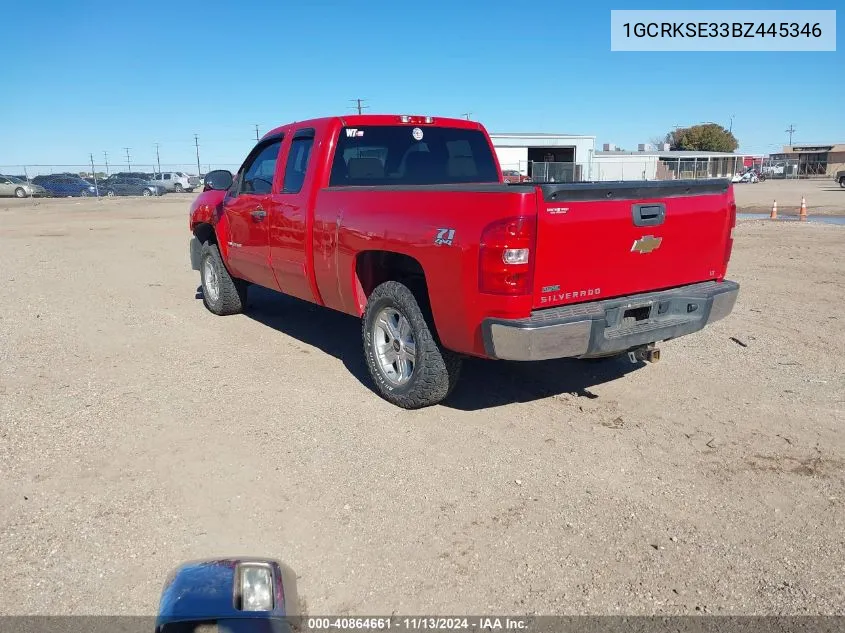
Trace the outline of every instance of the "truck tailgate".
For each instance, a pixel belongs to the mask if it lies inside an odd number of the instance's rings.
[[[545,184],[539,185],[542,195],[538,204],[537,235],[533,289],[533,307],[540,308],[633,294],[723,278],[725,271],[735,213],[732,189],[728,180],[700,180],[694,181]]]

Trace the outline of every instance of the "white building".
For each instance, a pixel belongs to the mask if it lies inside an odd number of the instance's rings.
[[[522,176],[529,176],[536,180],[552,180],[559,181],[590,180],[589,169],[595,149],[595,136],[562,134],[518,133],[491,133],[491,138],[503,171],[519,172]]]
[[[595,151],[595,136],[583,135],[534,133],[491,133],[491,138],[505,177],[528,176],[535,181],[550,182],[695,179],[729,177],[742,170],[744,155],[725,152],[683,151],[669,151],[667,145],[658,150],[647,144],[639,144],[639,151],[620,151],[610,144],[604,146],[606,151]]]
[[[743,169],[744,155],[727,152],[653,150],[642,149],[638,151],[600,151],[595,153],[591,173],[594,180],[600,181],[623,180],[662,180],[685,179],[720,178],[731,177]]]

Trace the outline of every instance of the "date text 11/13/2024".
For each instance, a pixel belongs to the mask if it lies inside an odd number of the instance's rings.
[[[416,630],[525,630],[528,626],[528,619],[508,617],[491,617],[422,617],[390,618],[368,617],[343,617],[335,618],[323,617],[307,618],[305,629],[309,631],[350,630],[388,630],[393,629]]]

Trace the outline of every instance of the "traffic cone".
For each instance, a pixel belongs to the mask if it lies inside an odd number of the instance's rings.
[[[777,204],[776,200],[772,202],[774,203],[773,204],[770,215],[770,219],[775,220],[777,219]]]
[[[802,197],[801,206],[799,212],[799,221],[807,221],[807,213],[806,202],[804,197]]]

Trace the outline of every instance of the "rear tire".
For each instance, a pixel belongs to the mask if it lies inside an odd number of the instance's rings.
[[[23,188],[20,187],[16,188],[14,193],[16,198],[23,198],[27,197],[26,191]]]
[[[408,287],[398,282],[388,281],[375,288],[368,300],[362,320],[362,333],[365,358],[369,372],[380,395],[390,403],[406,409],[417,409],[437,404],[444,400],[455,387],[460,373],[461,357],[443,348],[436,340],[414,295]],[[393,330],[396,336],[389,335],[387,330]],[[392,318],[395,324],[387,325]],[[395,357],[395,363],[389,360]]]
[[[90,194],[89,193],[87,190],[83,190],[80,192],[80,196],[83,197],[89,197]]]
[[[200,267],[204,306],[215,315],[224,316],[243,312],[246,302],[248,284],[242,280],[231,277],[226,268],[216,244],[205,242],[202,247],[200,257]]]
[[[152,191],[149,189],[144,188],[142,192],[142,196],[147,197],[153,196],[152,195]]]
[[[840,187],[845,188],[845,177],[843,177],[839,179],[839,181]]]
[[[174,185],[174,189],[176,193],[181,193],[183,192],[183,188],[181,184],[182,183],[177,183]]]

